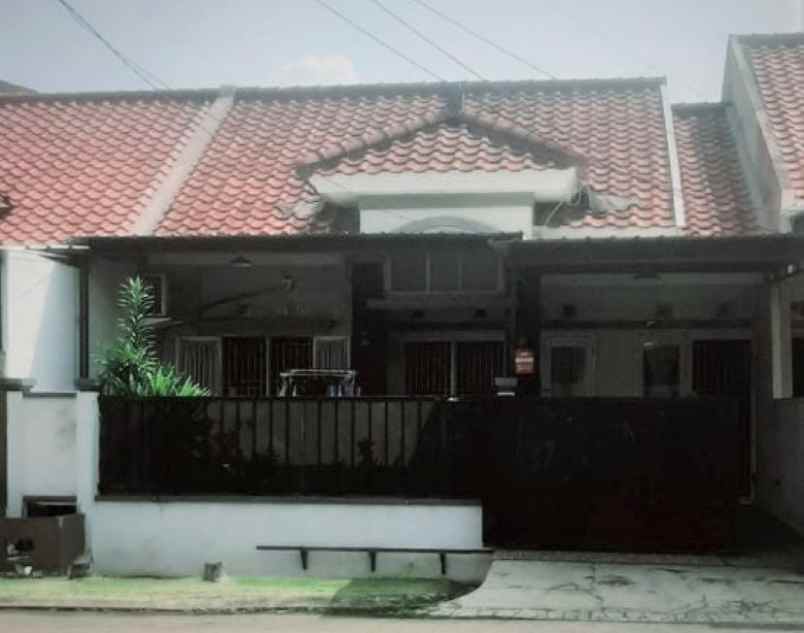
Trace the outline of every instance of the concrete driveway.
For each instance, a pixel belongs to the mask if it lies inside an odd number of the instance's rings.
[[[433,607],[432,615],[455,618],[510,618],[613,622],[728,624],[739,625],[804,625],[804,577],[790,568],[745,566],[737,567],[719,559],[683,560],[683,565],[672,557],[650,562],[635,560],[624,563],[588,560],[495,560],[484,583],[475,591],[455,600]]]

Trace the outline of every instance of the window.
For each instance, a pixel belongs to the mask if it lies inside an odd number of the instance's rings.
[[[184,337],[179,340],[177,369],[184,376],[190,377],[194,382],[209,390],[211,394],[221,394],[221,346],[220,339],[213,337]]]
[[[643,395],[650,398],[679,397],[681,384],[681,350],[679,344],[647,342],[643,344]]]
[[[167,315],[167,302],[166,298],[167,288],[166,276],[163,274],[146,274],[141,277],[145,287],[149,290],[153,300],[153,307],[150,313],[151,316],[163,316]]]
[[[581,335],[573,337],[564,335],[560,336],[550,335],[545,340],[542,352],[542,373],[545,377],[544,384],[544,391],[546,396],[563,398],[593,396],[594,392],[594,341],[592,337]]]
[[[460,251],[409,252],[391,255],[388,260],[387,286],[390,292],[413,293],[435,293],[448,292],[481,293],[498,292],[501,288],[501,263],[497,253],[486,247]]]

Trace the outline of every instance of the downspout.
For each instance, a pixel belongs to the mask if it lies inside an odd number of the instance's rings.
[[[90,377],[89,330],[89,312],[90,308],[89,303],[89,281],[90,269],[88,256],[81,259],[79,270],[79,387],[87,385]]]

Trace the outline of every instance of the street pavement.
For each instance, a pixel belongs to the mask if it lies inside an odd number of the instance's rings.
[[[303,615],[245,615],[215,616],[180,615],[146,615],[103,613],[1,611],[0,616],[0,631],[11,633],[197,633],[460,633],[486,633],[492,629],[496,633],[719,633],[731,631],[743,633],[766,633],[774,628],[738,628],[720,627],[713,629],[706,625],[650,624],[631,624],[596,622],[501,621],[477,620],[431,620],[356,618]],[[781,630],[799,630],[786,627]]]

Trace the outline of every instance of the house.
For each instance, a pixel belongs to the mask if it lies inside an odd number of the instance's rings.
[[[30,498],[74,499],[86,518],[98,566],[117,573],[188,573],[207,555],[226,559],[243,572],[260,573],[254,545],[315,544],[474,548],[482,545],[481,522],[518,526],[507,542],[542,546],[577,537],[575,544],[714,545],[727,534],[735,503],[757,504],[802,530],[799,400],[804,391],[800,215],[804,208],[800,87],[804,66],[804,34],[732,36],[729,43],[721,103],[670,105],[661,79],[465,83],[70,95],[25,95],[0,98],[0,193],[2,197],[4,373],[7,392],[9,513],[20,514]],[[146,445],[150,426],[168,415],[136,403],[105,412],[98,444],[96,395],[84,390],[94,379],[93,354],[113,338],[116,288],[133,273],[145,277],[157,297],[153,318],[162,354],[214,394],[188,417],[209,422],[204,459],[229,469],[205,480],[194,468],[152,470],[167,443]],[[516,461],[545,473],[558,441],[521,422],[557,413],[631,437],[632,472],[616,475],[618,493],[583,487],[542,491],[566,522],[533,538],[537,500],[531,487],[527,513],[512,514],[462,465],[464,446],[485,446],[500,472]],[[278,398],[281,373],[297,368],[356,369],[362,396],[353,400]],[[514,375],[517,353],[536,364],[518,388],[540,398],[493,399],[496,378]],[[648,480],[666,492],[663,508],[632,512]],[[227,551],[207,526],[230,523],[240,549]],[[517,457],[501,458],[508,421],[516,419]],[[602,511],[583,518],[584,535],[566,529],[591,498]],[[252,495],[202,503],[185,492]],[[605,440],[591,432],[562,439],[573,446]],[[44,441],[49,425],[60,428],[69,446]],[[44,453],[55,466],[44,473],[27,459]],[[315,530],[325,514],[334,522],[332,535]],[[368,479],[355,479],[361,460],[375,469]],[[499,433],[478,421],[492,411]],[[248,469],[260,466],[275,474],[267,481]],[[720,517],[717,526],[694,521],[704,515]],[[429,528],[415,535],[404,528],[413,522]],[[191,549],[166,535],[187,534]],[[136,558],[148,546],[159,560]]]

